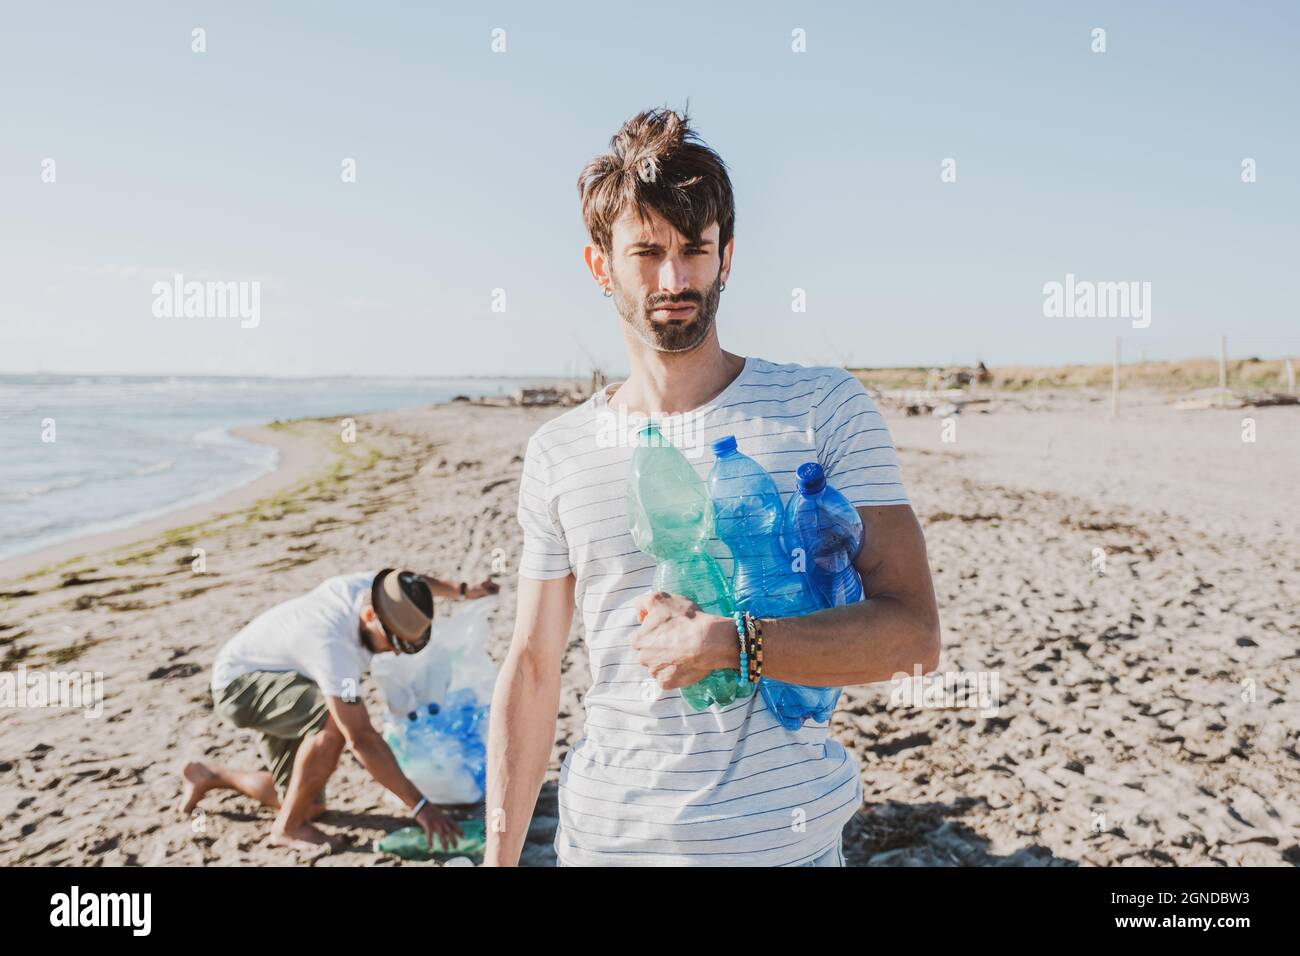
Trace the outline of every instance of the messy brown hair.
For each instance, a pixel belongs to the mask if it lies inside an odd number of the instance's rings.
[[[698,241],[704,229],[716,221],[719,226],[719,256],[733,236],[735,215],[733,191],[725,163],[690,127],[688,116],[666,108],[642,112],[631,119],[610,139],[610,151],[591,160],[577,180],[584,222],[593,243],[607,256],[611,252],[613,224],[631,207],[644,220],[652,209],[691,241]]]

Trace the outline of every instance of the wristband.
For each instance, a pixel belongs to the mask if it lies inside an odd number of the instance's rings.
[[[751,667],[750,672],[747,676],[751,682],[757,682],[762,679],[763,659],[763,635],[762,626],[758,618],[751,615],[746,615],[747,631],[748,631],[747,652]]]
[[[739,639],[739,673],[742,678],[747,678],[749,669],[746,642],[746,628],[743,611],[733,612],[733,618]]]
[[[411,812],[412,817],[417,816],[419,812],[423,809],[423,807],[429,803],[428,798],[423,796],[412,809]]]

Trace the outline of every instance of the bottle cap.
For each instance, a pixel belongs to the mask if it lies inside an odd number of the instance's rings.
[[[637,430],[636,436],[637,444],[643,447],[662,447],[669,444],[653,422],[648,422]]]
[[[735,451],[737,447],[737,443],[734,435],[728,435],[713,441],[711,448],[716,457],[720,457]]]
[[[815,461],[805,463],[799,466],[796,473],[799,483],[799,491],[807,497],[818,493],[824,488],[826,483],[824,473],[821,465]]]

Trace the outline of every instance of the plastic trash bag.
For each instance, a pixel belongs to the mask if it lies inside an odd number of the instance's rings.
[[[489,708],[497,671],[485,648],[491,632],[488,622],[498,598],[488,597],[469,602],[452,616],[435,618],[430,643],[416,655],[375,655],[370,669],[387,703],[383,734],[404,773],[431,802],[443,804],[476,803],[484,798],[486,767],[485,755]]]

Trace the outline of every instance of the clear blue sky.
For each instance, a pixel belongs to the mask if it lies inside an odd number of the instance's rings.
[[[780,361],[865,365],[1106,361],[1117,333],[1131,355],[1211,354],[1225,331],[1236,354],[1299,354],[1300,5],[1296,3],[802,3],[508,4],[163,3],[10,5],[0,35],[0,371],[235,373],[560,374],[586,370],[584,350],[614,373],[626,369],[616,316],[585,273],[575,177],[625,118],[646,107],[689,103],[698,131],[731,165],[738,203],[736,261],[718,318],[723,347]],[[179,270],[189,278],[262,281],[260,327],[242,330],[236,320],[154,318],[151,285]],[[1083,279],[1151,281],[1154,322],[1141,333],[1123,319],[1044,319],[1042,286],[1070,272]],[[339,181],[344,157],[358,160],[358,183]],[[807,314],[790,313],[792,288],[807,290]],[[1258,161],[1258,183],[1240,182],[1242,158]],[[207,29],[207,53],[191,53],[190,30]],[[1090,52],[1092,28],[1107,30],[1107,53]],[[508,53],[491,53],[491,30],[505,28]],[[956,158],[958,182],[940,182],[940,163]],[[807,53],[790,52],[792,29],[807,31]],[[489,310],[495,287],[507,291],[507,313]],[[56,160],[57,183],[41,182],[41,161]]]

